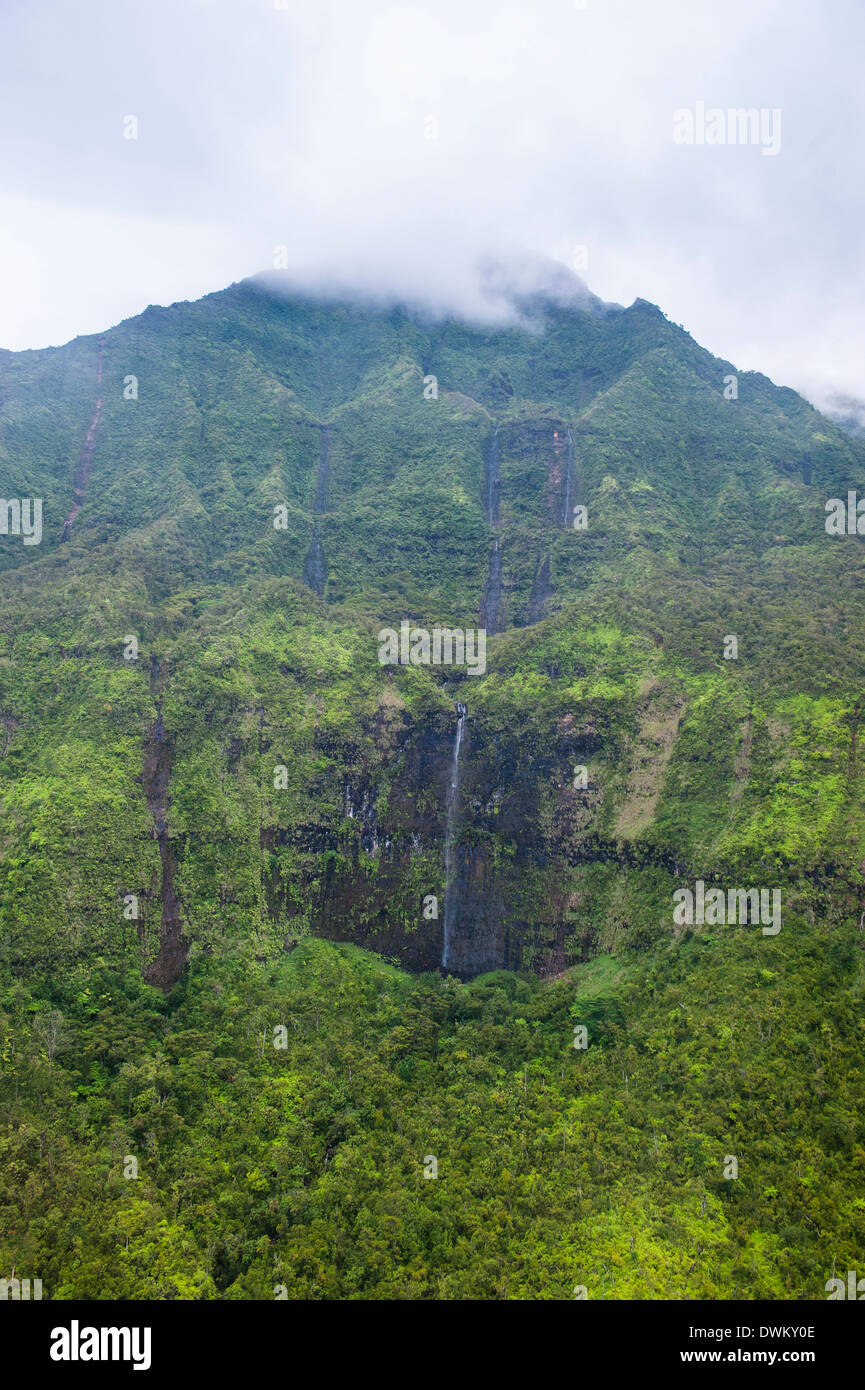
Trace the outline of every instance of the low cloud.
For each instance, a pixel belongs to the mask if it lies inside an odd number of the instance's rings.
[[[865,11],[851,0],[816,9],[802,0],[657,0],[589,0],[585,9],[567,0],[417,4],[316,0],[279,7],[271,0],[95,0],[74,8],[51,0],[36,8],[11,2],[0,17],[0,41],[8,58],[0,115],[7,129],[0,238],[1,345],[39,346],[100,329],[153,303],[193,297],[284,263],[283,279],[312,290],[391,298],[488,322],[511,312],[490,266],[508,266],[514,282],[554,260],[605,301],[651,300],[718,355],[812,394],[862,394],[865,366],[861,185],[857,164],[865,116],[857,96]],[[783,112],[783,143],[773,159],[753,145],[681,145],[674,141],[674,112],[699,105]],[[124,138],[124,117],[137,117],[137,139]]]

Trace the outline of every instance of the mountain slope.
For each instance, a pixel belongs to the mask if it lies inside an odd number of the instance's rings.
[[[705,876],[742,860],[771,863],[794,881],[828,863],[854,886],[865,846],[853,817],[861,790],[857,757],[861,540],[826,536],[823,504],[860,478],[863,451],[791,393],[744,374],[735,401],[723,397],[730,364],[715,361],[647,304],[602,311],[544,306],[546,330],[483,333],[455,324],[423,325],[407,314],[283,300],[247,283],[196,304],[155,311],[64,349],[12,355],[3,372],[5,490],[44,497],[44,542],[38,547],[5,537],[3,718],[9,732],[2,773],[10,856],[6,901],[27,900],[5,940],[60,952],[91,948],[156,969],[165,897],[144,770],[161,710],[169,768],[163,851],[170,844],[185,939],[208,949],[243,937],[272,952],[288,929],[345,934],[431,967],[441,957],[441,921],[421,917],[424,895],[442,896],[443,812],[457,697],[469,703],[459,854],[467,970],[580,957],[567,918],[586,875],[613,875],[588,893],[600,921],[622,861],[615,831],[633,824],[657,864]],[[378,666],[378,627],[478,625],[494,559],[500,566],[488,675],[471,678],[452,668]],[[104,394],[82,505],[63,540],[80,450],[92,447],[92,402]],[[676,735],[655,759],[646,732],[674,710]],[[497,528],[490,526],[486,471],[496,438]],[[651,817],[629,812],[642,761]],[[591,790],[575,794],[571,766],[591,763]],[[588,508],[587,530],[565,526],[564,505]],[[137,932],[122,917],[125,894],[139,897]],[[50,902],[65,902],[67,929],[58,932]],[[290,786],[274,788],[274,768],[291,765]],[[726,635],[738,635],[738,660],[723,659]],[[660,900],[635,915],[657,927]],[[137,661],[124,656],[128,635],[139,642]],[[428,377],[438,377],[438,399],[424,397]],[[24,856],[33,835],[49,852]]]
[[[860,536],[828,536],[825,501],[863,485],[865,449],[795,395],[705,352],[651,304],[626,308],[542,296],[521,303],[522,320],[507,329],[425,321],[407,310],[291,299],[253,281],[189,304],[153,309],[96,337],[0,359],[0,493],[44,499],[44,538],[0,537],[0,968],[10,1037],[33,1026],[9,1073],[10,1171],[23,1171],[33,1154],[21,1105],[50,1096],[56,1158],[67,1194],[98,1188],[101,1170],[152,1134],[154,1149],[147,1209],[135,1211],[137,1245],[156,1230],[173,1272],[164,1288],[130,1274],[127,1296],[268,1296],[265,1288],[291,1275],[291,1296],[561,1296],[600,1249],[620,1250],[639,1184],[649,1214],[642,1239],[662,1253],[612,1296],[821,1296],[823,1278],[810,1274],[821,1241],[854,1221],[855,1168],[862,1154],[856,1043],[861,1008],[865,863],[860,752],[863,548]],[[382,1257],[334,1252],[344,1220],[364,1224],[363,1144],[379,1122],[392,1137],[408,1105],[421,1153],[436,1113],[469,1197],[467,1118],[451,1094],[450,1047],[479,1072],[473,1100],[490,1128],[477,1153],[504,1152],[518,1187],[535,1171],[515,1132],[492,1122],[534,1060],[549,1096],[532,1122],[567,1156],[569,1133],[599,1144],[598,1116],[617,1097],[615,1134],[592,1172],[556,1168],[549,1200],[560,1214],[588,1195],[577,1253],[521,1190],[518,1229],[535,1231],[545,1256],[524,1277],[502,1283],[472,1263],[466,1233],[414,1236],[398,1259],[418,1260],[417,1286],[386,1276]],[[180,1133],[203,1097],[179,1080],[187,1053],[228,1079],[228,1112],[246,1089],[274,1085],[294,1118],[273,1174],[248,1134],[229,1156],[215,1134],[204,1167],[257,1176],[208,1255],[207,1223],[178,1175],[194,1162]],[[245,1018],[267,1031],[296,999],[318,1017],[320,978],[300,984],[294,957],[359,1000],[326,1057],[304,1022],[292,1080],[247,1036]],[[487,621],[486,671],[379,663],[380,629]],[[690,928],[673,921],[674,891],[700,880],[724,888],[779,889],[783,927],[771,937],[758,924]],[[763,1153],[762,1197],[750,1188],[743,1210],[716,1172],[725,1152]],[[176,1119],[165,1132],[148,1100],[129,1131],[131,1049],[144,1049],[156,1068],[133,1095],[169,1094]],[[443,955],[446,898],[451,972],[474,986],[422,979],[305,938],[365,945],[412,972],[437,972]],[[98,1241],[92,1232],[82,1261],[55,1251],[55,1287],[86,1295]],[[693,1084],[713,1117],[704,1151],[691,1150],[680,1101]],[[675,1130],[675,1176],[654,1174],[643,1143]],[[370,1105],[344,1084],[346,1067],[378,1094],[398,1087],[404,1110]],[[571,1048],[587,979],[591,1035],[600,1047],[582,1060]],[[300,1241],[277,1278],[255,1239]],[[204,1041],[213,992],[230,991],[219,1043]],[[354,1134],[350,1173],[328,1188],[336,1146]],[[816,1214],[809,1193],[835,1163],[839,1188]],[[166,1192],[181,1183],[182,1229],[165,1232]],[[42,1033],[55,1012],[66,1020],[56,1067]],[[122,1182],[100,1227],[132,1218]],[[375,969],[415,1021],[399,1022],[374,982]],[[784,1125],[794,1125],[800,1169],[785,1174]],[[616,984],[595,994],[596,962],[614,956]],[[747,1116],[721,1079],[729,1063],[748,1094]],[[780,1191],[794,1239],[776,1224],[765,1189]],[[689,1268],[711,1249],[715,1263],[692,1295]],[[277,1172],[290,1150],[295,1194],[285,1198]],[[100,1035],[100,999],[125,1045]],[[838,1097],[830,1129],[818,1118],[828,1089]],[[633,1125],[642,1129],[634,1161],[623,1158]],[[315,1105],[305,1094],[316,1069],[324,1089]],[[428,1114],[414,1085],[432,1086]],[[818,1158],[805,1134],[821,1125]]]

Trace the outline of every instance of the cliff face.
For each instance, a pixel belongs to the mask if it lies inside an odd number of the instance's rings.
[[[449,879],[445,864],[448,829],[449,783],[454,773],[455,719],[438,714],[402,727],[398,751],[378,768],[379,785],[388,785],[384,797],[368,779],[344,785],[344,825],[314,842],[316,852],[330,861],[323,876],[314,871],[303,883],[303,896],[310,895],[310,923],[314,934],[358,943],[392,957],[415,969],[436,969],[445,958],[446,905],[451,900],[449,970],[465,978],[495,968],[561,969],[574,952],[579,959],[593,942],[573,941],[575,922],[567,918],[567,883],[575,879],[571,861],[580,858],[580,823],[587,824],[592,792],[576,793],[561,777],[570,760],[597,751],[599,741],[590,734],[561,733],[547,749],[522,745],[498,733],[468,711],[460,743],[459,775],[452,804],[453,863]],[[272,907],[286,902],[286,887],[277,873],[268,887]],[[288,833],[266,831],[261,842],[268,853],[288,843]],[[313,846],[308,830],[297,845]],[[543,800],[552,795],[552,807],[544,814]],[[605,857],[616,862],[615,844]]]
[[[758,374],[739,374],[735,399],[724,394],[733,366],[714,359],[651,307],[534,305],[534,326],[486,333],[457,324],[423,324],[407,313],[281,299],[245,284],[197,303],[157,310],[61,349],[4,356],[0,378],[4,493],[45,499],[43,544],[1,538],[0,812],[6,852],[0,874],[3,951],[45,971],[97,956],[141,971],[167,989],[201,953],[274,957],[306,932],[365,944],[419,970],[445,967],[464,977],[503,966],[549,973],[623,942],[645,944],[671,933],[671,891],[687,879],[783,884],[793,916],[861,911],[861,776],[856,739],[863,644],[862,539],[826,535],[825,502],[863,484],[865,447]],[[475,628],[480,614],[489,630],[485,669],[379,663],[381,629]],[[128,894],[142,904],[137,927],[122,915]]]

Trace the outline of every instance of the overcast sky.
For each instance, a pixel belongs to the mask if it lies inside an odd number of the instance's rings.
[[[715,353],[822,400],[834,390],[865,398],[865,81],[865,4],[860,0],[560,0],[438,0],[417,4],[362,0],[23,0],[0,0],[0,127],[3,131],[0,213],[0,347],[38,347],[97,331],[154,304],[195,297],[272,266],[277,246],[300,279],[396,293],[477,314],[482,308],[475,269],[480,258],[537,251],[578,267],[584,245],[588,262],[579,272],[598,296],[625,304],[647,297]],[[781,113],[761,144],[676,143],[673,113],[698,108],[745,107]],[[124,118],[137,117],[138,139],[124,138]]]

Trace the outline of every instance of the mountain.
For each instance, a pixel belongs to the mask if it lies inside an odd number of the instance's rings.
[[[0,356],[0,490],[4,499],[42,499],[42,542],[0,535],[0,1026],[7,1029],[3,1168],[11,1223],[0,1258],[20,1270],[36,1252],[57,1297],[94,1297],[104,1269],[128,1297],[354,1297],[570,1297],[573,1284],[613,1297],[819,1297],[833,1259],[852,1269],[863,1220],[855,1180],[864,1156],[859,1058],[865,907],[862,756],[863,545],[859,535],[828,533],[826,503],[865,486],[865,447],[790,391],[711,356],[651,304],[607,305],[583,292],[520,290],[499,326],[435,319],[409,308],[309,298],[260,280],[142,315],[65,347]],[[710,888],[779,891],[781,929],[676,921],[674,892]],[[485,667],[381,663],[382,632],[487,629]],[[31,1226],[10,1216],[26,1173],[34,1174]],[[477,1230],[496,1231],[496,1267],[471,1252]],[[426,1181],[431,1154],[450,1182]],[[57,1207],[77,1212],[60,1236]],[[144,1176],[123,1181],[130,1155]]]

